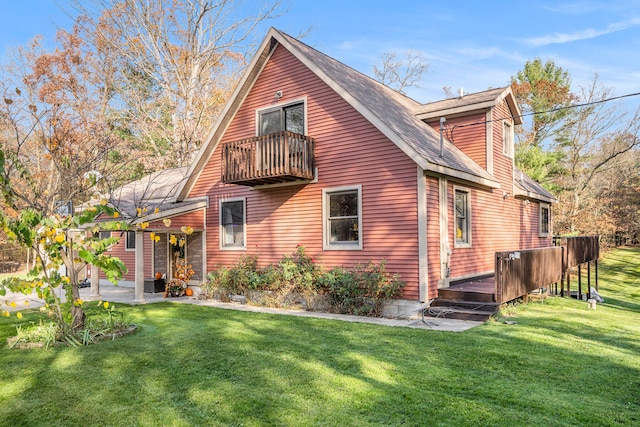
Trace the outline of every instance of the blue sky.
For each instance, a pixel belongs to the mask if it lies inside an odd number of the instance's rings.
[[[525,61],[536,58],[550,59],[571,73],[574,89],[586,84],[598,73],[602,83],[613,88],[615,95],[640,92],[640,1],[611,0],[577,1],[418,1],[282,0],[286,12],[263,28],[258,37],[264,36],[268,26],[274,26],[292,35],[297,35],[311,28],[304,42],[364,73],[371,75],[373,65],[383,52],[403,53],[410,49],[422,51],[430,65],[421,88],[409,90],[409,95],[422,103],[444,98],[443,85],[457,91],[460,86],[468,93],[506,85],[510,77],[523,67]],[[37,34],[44,36],[45,42],[52,42],[57,26],[68,27],[70,20],[56,4],[68,4],[67,0],[0,0],[0,45],[5,53],[6,47],[24,44]],[[635,109],[640,103],[640,96],[627,100]],[[247,0],[246,7],[263,3],[258,0]]]

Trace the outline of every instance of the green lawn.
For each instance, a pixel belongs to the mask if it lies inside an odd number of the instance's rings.
[[[364,426],[369,425],[468,426],[567,426],[640,425],[640,249],[625,249],[612,252],[600,265],[600,292],[607,300],[595,310],[588,310],[586,302],[557,297],[512,307],[506,313],[515,324],[493,321],[460,334],[224,310],[170,303],[123,308],[140,329],[131,336],[83,348],[55,348],[47,350],[8,350],[3,342],[15,333],[15,322],[37,321],[39,313],[31,312],[20,321],[13,317],[0,319],[0,362],[2,369],[0,384],[0,426],[88,426],[101,425],[146,426],[231,425],[260,426]]]

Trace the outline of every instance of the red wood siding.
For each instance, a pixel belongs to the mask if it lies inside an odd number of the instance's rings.
[[[276,91],[282,91],[284,96],[279,102],[307,97],[307,134],[315,139],[318,174],[318,182],[313,184],[251,190],[245,187],[220,183],[220,152],[215,152],[191,192],[190,197],[209,195],[210,202],[206,220],[208,270],[235,262],[240,255],[257,253],[261,264],[276,262],[282,255],[294,252],[298,243],[327,268],[334,266],[349,266],[369,260],[387,259],[387,271],[399,273],[407,284],[403,298],[419,299],[418,278],[417,186],[416,166],[409,158],[345,101],[280,45],[275,51],[225,133],[223,142],[256,136],[256,110],[271,106]],[[322,189],[353,185],[362,185],[363,224],[362,228],[363,250],[323,250],[322,223]],[[219,250],[219,201],[227,198],[246,197],[247,233],[247,251]]]
[[[492,110],[493,121],[491,126],[493,143],[493,161],[494,165],[493,174],[500,182],[501,188],[493,191],[472,189],[471,193],[472,219],[472,248],[454,248],[451,258],[451,277],[462,276],[494,270],[494,252],[525,248],[521,246],[521,236],[523,225],[520,220],[520,212],[523,201],[513,199],[513,160],[503,154],[503,130],[501,118],[507,117],[509,110],[503,102]],[[454,195],[451,183],[448,189],[450,212],[448,233],[452,242],[454,237],[454,225],[455,221],[453,211]]]
[[[461,117],[447,118],[444,130],[444,136],[458,148],[466,154],[479,165],[486,170],[487,166],[486,131],[486,117],[484,113],[477,113]],[[439,132],[440,125],[439,121],[430,122],[429,125]]]
[[[118,257],[125,265],[129,271],[123,276],[123,280],[129,280],[133,281],[135,278],[135,250],[126,250],[126,233],[123,232],[118,243],[109,250],[108,254],[114,257]],[[100,272],[100,279],[106,279],[105,273]],[[112,236],[120,236],[120,232],[112,232]]]

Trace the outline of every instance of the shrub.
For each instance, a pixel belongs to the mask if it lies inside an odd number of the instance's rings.
[[[201,297],[218,299],[227,303],[230,299],[230,294],[243,295],[249,300],[253,290],[261,290],[265,291],[257,303],[274,307],[286,307],[297,304],[301,295],[308,310],[316,310],[325,293],[332,311],[339,313],[373,316],[381,316],[384,304],[397,295],[404,285],[399,279],[399,275],[390,275],[386,270],[386,260],[375,263],[371,261],[351,269],[337,267],[325,273],[313,258],[307,255],[303,246],[298,245],[294,254],[284,256],[277,264],[271,264],[262,269],[258,268],[258,258],[254,255],[243,256],[231,267],[220,267],[209,273],[207,282],[201,286]]]
[[[334,268],[323,276],[322,283],[327,289],[332,310],[337,313],[361,315],[380,317],[385,304],[392,298],[398,295],[404,284],[400,280],[398,275],[390,275],[386,270],[386,261],[382,260],[377,264],[371,261],[358,265],[352,270],[348,270],[341,267]]]

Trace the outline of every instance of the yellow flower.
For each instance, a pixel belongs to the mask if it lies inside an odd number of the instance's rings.
[[[177,238],[176,236],[172,234],[170,237],[170,244],[172,245],[176,245],[177,243]]]
[[[187,235],[191,235],[193,232],[193,228],[189,226],[183,226],[182,228],[181,226],[181,231]]]
[[[171,224],[171,219],[164,219],[163,222],[165,227],[169,227]]]
[[[149,235],[150,239],[153,241],[155,241],[155,233],[153,232],[152,231]]]
[[[116,211],[113,213],[113,217],[114,219],[119,217],[119,215],[120,215],[118,211]]]
[[[146,229],[149,225],[149,222],[143,222],[139,224],[139,225],[142,230]]]
[[[108,202],[107,200],[103,198],[103,199],[100,200],[100,204],[103,206],[105,206],[109,203]]]
[[[101,306],[103,303],[103,301],[99,301],[97,305],[97,306]]]
[[[109,303],[110,302],[106,301],[104,303],[104,307],[106,310],[109,306]]]
[[[142,210],[141,208],[137,208],[137,216],[141,217],[142,215]]]
[[[30,303],[29,300],[25,300],[24,303],[25,306],[29,306]]]
[[[83,304],[83,300],[81,299],[77,299],[74,303],[75,306],[81,306]]]
[[[155,241],[156,243],[160,241],[160,237],[159,235],[155,235],[154,239],[154,243]]]
[[[17,316],[18,319],[22,319],[23,316],[21,312],[17,312],[16,316]]]
[[[10,315],[9,311],[5,310],[3,310],[2,315],[5,317],[10,317]]]
[[[15,301],[11,301],[8,305],[12,307],[13,308],[15,308],[17,305]]]
[[[62,282],[63,281],[68,284],[70,283],[70,278],[67,276],[63,276],[62,278]]]
[[[54,239],[56,243],[61,243],[65,241],[65,235],[62,233],[60,233],[56,235]]]
[[[154,214],[158,214],[160,211],[160,210],[157,206],[154,211]]]

